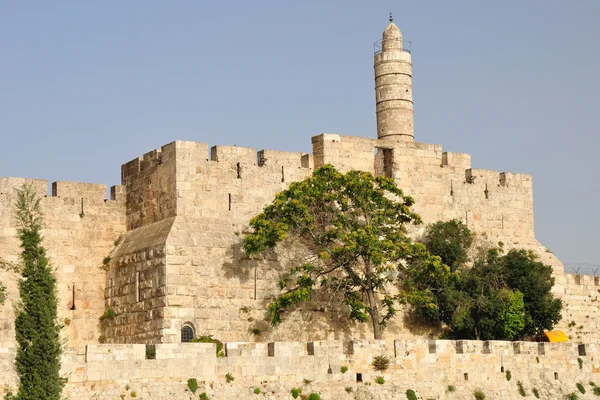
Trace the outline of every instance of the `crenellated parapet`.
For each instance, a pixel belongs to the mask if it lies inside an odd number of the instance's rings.
[[[225,342],[225,357],[217,357],[215,343],[182,343],[147,345],[140,344],[120,345],[88,345],[81,356],[66,350],[62,362],[62,375],[68,378],[64,394],[69,398],[88,398],[101,389],[101,398],[137,397],[139,392],[148,398],[158,399],[162,396],[191,399],[187,382],[194,378],[199,386],[198,393],[226,400],[254,396],[257,388],[275,398],[288,398],[292,388],[301,388],[303,393],[319,392],[322,398],[341,399],[354,392],[373,399],[386,399],[393,393],[405,393],[409,388],[424,398],[444,398],[452,385],[452,397],[471,398],[473,391],[480,390],[493,400],[523,398],[516,381],[530,394],[534,389],[544,398],[561,398],[565,392],[576,391],[576,381],[586,385],[597,380],[600,352],[598,344],[578,343],[546,343],[493,341],[405,340],[384,341],[370,340],[333,340],[306,342]],[[13,367],[14,351],[0,353],[0,379],[13,388],[16,383]],[[373,367],[374,358],[388,357],[389,367],[377,372]]]
[[[329,134],[322,134],[312,138],[315,168],[328,163],[343,171],[354,169],[363,170],[393,178],[401,189],[415,198],[415,208],[421,215],[426,223],[456,218],[464,221],[471,229],[498,238],[516,237],[533,238],[533,208],[532,179],[529,175],[472,168],[470,155],[462,153],[444,152],[441,145],[406,141],[402,142]]]

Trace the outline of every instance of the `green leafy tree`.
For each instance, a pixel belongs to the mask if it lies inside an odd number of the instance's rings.
[[[250,222],[253,232],[245,235],[243,245],[245,252],[251,256],[273,249],[282,242],[288,239],[304,249],[308,255],[297,259],[295,265],[286,270],[280,286],[281,292],[268,306],[273,326],[280,323],[282,313],[288,308],[310,299],[311,293],[317,289],[332,296],[339,292],[348,308],[350,319],[362,322],[371,321],[375,338],[380,339],[387,322],[395,316],[400,297],[394,290],[402,265],[413,258],[427,253],[423,245],[413,243],[406,235],[406,225],[410,223],[420,224],[420,217],[410,210],[414,199],[404,195],[391,179],[383,177],[374,177],[369,173],[352,170],[343,175],[329,164],[315,170],[312,176],[301,182],[292,183],[288,189],[278,194],[273,202],[265,207],[262,213],[253,218]],[[422,264],[439,268],[441,264],[439,258],[423,257]]]
[[[427,321],[444,324],[449,329],[449,336],[458,339],[511,340],[538,333],[545,329],[550,330],[560,319],[561,301],[553,297],[551,289],[554,282],[551,275],[552,269],[536,260],[534,254],[523,250],[512,250],[504,256],[501,249],[492,249],[476,258],[472,268],[459,268],[452,272],[449,267],[435,268],[425,268],[418,262],[418,258],[409,263],[404,276],[404,298],[410,306],[413,314]]]
[[[18,227],[18,236],[22,250],[21,256],[23,265],[19,285],[21,303],[17,311],[15,326],[18,346],[15,364],[19,379],[19,388],[16,398],[26,400],[60,400],[64,381],[60,376],[60,365],[61,347],[59,339],[60,327],[57,320],[57,307],[56,280],[52,269],[49,265],[45,250],[42,245],[41,230],[43,222],[39,199],[31,185],[24,185],[17,193],[16,212]]]
[[[559,322],[561,318],[562,301],[554,297],[551,291],[555,281],[552,275],[552,267],[544,264],[538,260],[534,253],[523,250],[511,250],[503,258],[504,267],[506,271],[506,278],[508,286],[523,293],[525,309],[525,326],[522,335],[534,335],[547,330],[552,330],[555,324]]]
[[[434,255],[441,257],[443,263],[449,266],[453,272],[461,267],[468,259],[468,253],[473,243],[474,235],[462,221],[454,219],[449,221],[439,221],[428,226],[425,233],[424,242],[429,252]]]

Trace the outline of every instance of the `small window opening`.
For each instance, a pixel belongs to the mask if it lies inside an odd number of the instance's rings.
[[[194,338],[194,331],[193,327],[189,324],[187,324],[181,327],[181,342],[184,343],[190,342],[190,340]]]
[[[283,165],[281,168],[281,182],[285,182],[284,167]]]
[[[484,189],[485,198],[488,199],[489,199],[489,193],[488,188],[486,183],[485,191]]]
[[[557,380],[558,380],[558,373],[556,372],[554,372],[554,379]]]
[[[578,347],[578,352],[579,356],[586,356],[586,348],[585,344],[579,344]]]
[[[453,182],[451,182],[451,185],[450,196],[453,196],[454,195],[453,186]]]
[[[504,373],[505,370],[503,366],[501,368],[501,373]]]
[[[467,381],[469,380],[468,373],[464,373],[464,380]]]
[[[356,382],[363,382],[363,380],[362,373],[357,373],[356,376]]]
[[[228,207],[229,211],[231,211],[232,203],[232,195],[230,194],[228,194]]]
[[[241,179],[241,167],[239,161],[236,165],[237,171],[237,178],[240,179]]]

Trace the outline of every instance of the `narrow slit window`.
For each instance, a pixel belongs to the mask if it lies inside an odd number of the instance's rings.
[[[281,182],[285,182],[284,167],[283,165],[281,168]]]
[[[232,195],[230,194],[228,194],[228,208],[230,212],[232,208]]]
[[[236,165],[237,171],[237,178],[240,179],[241,179],[241,167],[239,161]]]
[[[72,286],[72,303],[70,309],[70,310],[74,310],[76,309],[75,304],[75,284],[73,281]]]
[[[135,291],[136,289],[136,302],[139,302],[141,299],[140,277],[140,272],[136,272]]]

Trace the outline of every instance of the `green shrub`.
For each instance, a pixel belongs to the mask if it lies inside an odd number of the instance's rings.
[[[582,369],[583,367],[583,359],[579,358],[577,358],[578,366],[579,364],[579,369]]]
[[[210,400],[207,394],[205,393],[207,392],[204,392],[200,394],[199,399],[202,400]]]
[[[187,381],[187,386],[189,390],[193,393],[194,393],[197,391],[198,387],[198,383],[196,378],[189,378]]]
[[[417,397],[415,391],[411,389],[408,389],[405,393],[408,400],[417,400]]]
[[[313,382],[311,381],[313,380],[309,380],[305,378],[304,380],[303,378],[303,383],[304,385],[308,385]]]
[[[388,369],[390,364],[390,360],[387,356],[383,355],[377,355],[373,360],[372,365],[375,370],[378,371],[382,372]]]
[[[505,376],[506,374],[506,380],[509,381],[512,379],[512,375],[510,370],[506,370]]]
[[[112,260],[110,256],[106,256],[103,260],[103,265],[106,266],[112,261]]]
[[[302,393],[302,389],[300,388],[292,388],[291,390],[291,394],[294,399],[298,398],[301,394]]]
[[[578,400],[579,398],[577,394],[575,393],[571,393],[565,396],[567,397],[564,397],[568,400]]]
[[[473,393],[475,400],[485,400],[486,397],[482,390],[475,390]]]
[[[115,311],[111,308],[110,307],[105,310],[105,312],[99,318],[101,321],[115,318],[116,316],[116,315]]]
[[[259,389],[258,387],[254,389],[253,392],[255,394],[260,394],[261,392],[260,387]]]
[[[348,367],[347,366],[343,366],[340,368],[340,372],[343,374],[347,372],[348,371]]]
[[[377,376],[375,380],[376,383],[381,385],[385,383],[385,381],[384,377],[380,376]]]
[[[345,391],[348,393],[352,393],[353,392],[353,388],[349,386],[347,387],[345,387]]]
[[[130,394],[130,395],[132,398],[136,398],[137,397],[137,393],[134,391],[133,390]]]
[[[312,393],[308,396],[308,400],[320,400],[320,395],[316,393]]]
[[[599,396],[600,396],[600,387],[596,386],[594,386],[592,391],[594,395]]]
[[[596,386],[595,382],[591,381],[589,381],[588,384],[593,387],[597,387]]]
[[[226,383],[230,383],[234,381],[235,380],[234,376],[230,373],[227,373],[225,377],[226,379]]]
[[[520,394],[522,397],[526,397],[527,395],[522,382],[520,381],[518,381],[517,384],[518,390]]]
[[[539,392],[537,388],[533,388],[532,391],[533,395],[537,398],[539,399]]]
[[[585,388],[582,384],[578,382],[576,385],[578,390],[583,394],[587,393]]]
[[[197,337],[190,340],[190,343],[215,343],[216,345],[216,356],[219,357],[224,357],[225,355],[223,343],[219,340],[212,337],[212,335],[202,335]]]

